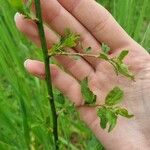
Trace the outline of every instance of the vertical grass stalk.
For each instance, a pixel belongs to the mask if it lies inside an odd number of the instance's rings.
[[[48,55],[48,50],[47,46],[46,41],[44,30],[43,23],[41,7],[40,0],[34,0],[35,4],[36,13],[36,17],[38,20],[37,22],[36,20],[37,27],[38,25],[39,34],[41,42],[41,45],[43,53],[44,60],[45,66],[46,82],[48,93],[48,97],[51,109],[52,114],[53,126],[53,133],[54,137],[55,149],[58,150],[58,138],[57,121],[57,116],[56,109],[54,101],[53,91],[51,77],[51,73],[50,73],[51,71],[49,65],[50,61],[50,57]]]

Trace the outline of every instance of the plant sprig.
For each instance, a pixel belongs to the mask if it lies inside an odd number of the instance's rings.
[[[117,75],[120,74],[132,80],[134,80],[134,76],[129,70],[127,65],[123,62],[125,58],[128,54],[129,52],[128,50],[124,50],[120,52],[118,56],[111,58],[109,55],[110,48],[105,44],[102,45],[102,51],[97,55],[88,53],[93,49],[89,47],[85,49],[84,50],[85,53],[78,53],[66,52],[65,48],[73,48],[77,46],[78,42],[80,39],[79,35],[77,35],[68,30],[65,31],[67,31],[64,36],[61,37],[60,41],[52,46],[48,53],[50,57],[60,55],[71,56],[88,57],[92,57],[97,59],[101,59],[111,64],[113,67]],[[114,87],[108,94],[105,99],[105,104],[99,106],[97,113],[100,119],[100,124],[101,128],[106,129],[108,125],[108,132],[112,131],[116,125],[119,115],[127,118],[131,118],[134,116],[129,114],[128,110],[119,106],[115,106],[118,104],[123,100],[124,92],[118,87]],[[88,78],[86,77],[85,79],[80,82],[81,87],[81,91],[86,105],[95,106],[96,101],[97,97],[96,96],[90,89],[88,85]]]
[[[97,55],[88,53],[78,53],[66,52],[65,48],[73,48],[77,46],[79,39],[80,41],[80,36],[72,32],[68,29],[67,29],[64,36],[61,37],[59,42],[55,44],[54,43],[52,47],[49,51],[49,55],[50,57],[53,56],[61,55],[70,56],[89,57],[92,57],[97,59],[101,59],[111,64],[113,67],[117,75],[120,74],[127,77],[132,80],[134,80],[134,76],[129,70],[128,66],[123,62],[126,56],[128,55],[129,51],[127,50],[122,50],[118,56],[111,58],[108,53],[110,50],[111,49],[107,46],[103,44],[102,48],[102,52],[101,52]],[[93,48],[89,47],[84,50],[87,52],[88,50],[88,52],[92,50],[92,49]]]
[[[117,121],[119,115],[127,118],[132,118],[134,115],[129,114],[128,110],[126,110],[126,109],[119,106],[115,106],[118,104],[123,100],[124,92],[118,87],[114,87],[108,94],[105,99],[105,104],[100,106],[97,111],[97,113],[100,119],[100,124],[103,129],[107,128],[107,125],[109,125],[108,130],[108,132],[111,132],[116,125]]]
[[[105,99],[105,104],[100,105],[96,105],[96,95],[89,89],[87,85],[88,85],[88,80],[86,77],[85,79],[81,81],[81,89],[84,100],[86,105],[89,105],[94,107],[98,107],[97,112],[98,115],[100,119],[100,125],[103,129],[107,128],[107,125],[109,125],[108,132],[111,132],[116,125],[119,115],[124,117],[128,118],[128,119],[133,117],[135,115],[130,115],[127,109],[123,108],[117,105],[122,102],[124,96],[124,92],[118,87],[114,87],[107,95]]]

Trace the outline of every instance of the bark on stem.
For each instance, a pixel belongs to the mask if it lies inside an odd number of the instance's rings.
[[[53,91],[51,77],[50,69],[49,65],[50,61],[50,57],[48,55],[48,50],[45,36],[43,24],[42,14],[40,0],[34,0],[36,12],[36,19],[37,17],[38,21],[36,21],[36,23],[38,27],[39,34],[41,42],[42,51],[43,51],[44,62],[45,64],[46,82],[48,93],[48,97],[51,109],[52,114],[53,126],[53,133],[54,137],[55,149],[58,150],[58,137],[57,116],[56,109],[54,101]]]

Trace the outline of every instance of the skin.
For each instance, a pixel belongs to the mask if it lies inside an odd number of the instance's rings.
[[[140,149],[148,150],[150,145],[150,104],[150,60],[150,55],[123,30],[107,10],[98,4],[93,0],[41,0],[44,21],[46,21],[45,30],[48,48],[51,48],[52,44],[59,40],[59,35],[63,35],[66,27],[81,35],[81,41],[84,48],[91,46],[92,48],[91,54],[98,54],[101,50],[101,43],[106,43],[111,49],[110,56],[116,56],[122,49],[129,49],[129,54],[125,60],[125,63],[129,65],[130,70],[135,74],[135,82],[129,80],[124,77],[116,75],[111,66],[106,62],[87,57],[76,60],[66,56],[57,56],[56,60],[64,67],[67,72],[65,72],[55,65],[50,65],[52,78],[54,86],[64,93],[72,102],[74,102],[80,114],[81,118],[89,127],[101,142],[102,142],[106,149],[111,150],[119,149],[120,150],[142,150]],[[125,96],[122,105],[135,115],[134,119],[129,120],[120,117],[116,127],[110,134],[100,128],[99,121],[96,112],[96,108],[85,106],[81,93],[79,81],[88,76],[89,82],[89,86],[93,92],[97,95],[97,104],[103,104],[103,101],[108,92],[115,86],[121,87],[125,92]],[[40,42],[36,25],[33,21],[26,19],[21,15],[17,13],[15,19],[18,29],[39,46],[40,46]],[[29,59],[25,61],[25,67],[29,73],[40,78],[44,79],[45,73],[44,68],[44,64],[39,61]],[[73,52],[83,52],[81,48],[78,46],[75,48],[69,50]],[[34,12],[34,5],[33,10]]]

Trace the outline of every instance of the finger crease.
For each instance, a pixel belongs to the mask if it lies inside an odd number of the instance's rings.
[[[109,20],[111,15],[109,14],[108,14],[104,17],[105,19],[104,20],[100,20],[91,30],[92,33],[97,33],[97,32],[102,30],[106,27],[107,23]]]
[[[76,7],[77,9],[78,5],[83,1],[81,0],[74,0],[74,1],[70,7],[69,10],[69,12],[73,12],[75,9]]]

